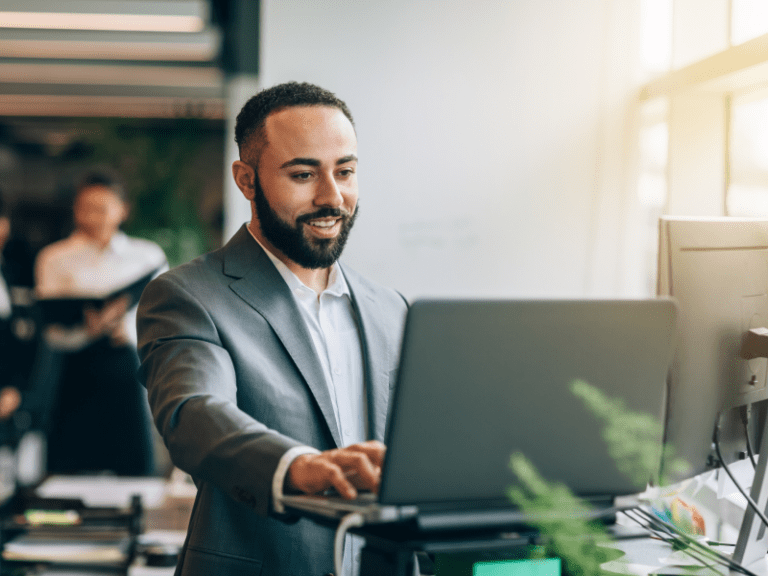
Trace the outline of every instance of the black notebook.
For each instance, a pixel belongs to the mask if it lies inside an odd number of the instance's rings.
[[[156,269],[140,278],[119,288],[104,296],[98,297],[65,297],[47,298],[38,300],[44,324],[57,324],[67,326],[74,326],[84,323],[84,309],[91,308],[98,310],[119,298],[124,296],[128,298],[128,308],[133,307],[138,301],[145,287],[158,273],[160,269]]]

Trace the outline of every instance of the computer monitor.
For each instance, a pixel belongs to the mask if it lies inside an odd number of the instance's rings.
[[[748,437],[743,420],[749,407],[752,444],[758,452],[768,397],[766,379],[768,360],[764,357],[745,358],[745,345],[763,328],[768,328],[768,219],[661,217],[659,228],[658,294],[676,298],[679,306],[678,341],[669,377],[664,439],[665,445],[672,447],[674,456],[684,460],[691,466],[686,473],[674,472],[668,450],[661,467],[661,479],[678,481],[718,466],[719,460],[713,448],[713,438],[716,422],[720,422],[720,445],[723,460],[727,463],[746,457]],[[756,474],[755,484],[763,482]]]
[[[664,217],[660,218],[658,285],[658,295],[675,296],[679,305],[679,339],[669,379],[664,442],[674,446],[676,455],[690,464],[688,475],[698,474],[713,466],[712,441],[717,415],[723,412],[725,419],[722,430],[725,449],[723,456],[727,462],[740,458],[745,451],[744,430],[737,407],[752,405],[768,398],[766,379],[768,360],[764,358],[742,359],[742,344],[749,329],[768,327],[768,219],[726,218]],[[672,474],[671,481],[683,479]]]

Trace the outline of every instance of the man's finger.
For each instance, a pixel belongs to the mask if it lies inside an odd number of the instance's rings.
[[[356,490],[352,483],[347,479],[341,467],[337,464],[320,455],[304,472],[308,473],[312,487],[311,493],[315,493],[324,491],[331,487],[335,488],[340,495],[345,498],[354,498],[357,494]]]
[[[298,457],[289,468],[287,480],[291,487],[302,492],[312,494],[321,492],[331,487],[335,488],[343,497],[352,498],[356,497],[356,491],[351,483],[347,480],[341,467],[330,459],[328,453],[317,455],[306,455]]]
[[[346,478],[356,487],[376,491],[379,485],[379,473],[376,471],[380,468],[372,463],[365,453],[347,450],[341,450],[334,453],[333,458],[334,463],[341,467]]]
[[[379,467],[383,465],[384,456],[386,452],[386,446],[381,442],[373,440],[348,446],[345,450],[349,450],[366,454],[373,464]]]
[[[353,485],[353,484],[348,481],[343,471],[337,466],[331,477],[331,484],[343,498],[352,499],[357,496],[357,491]]]

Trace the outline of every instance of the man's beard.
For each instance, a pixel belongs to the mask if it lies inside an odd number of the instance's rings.
[[[358,213],[358,205],[351,215],[337,208],[326,207],[310,214],[300,216],[293,225],[281,219],[268,203],[257,177],[254,183],[254,203],[261,230],[267,241],[291,260],[304,268],[315,269],[330,267],[341,255]],[[303,223],[311,220],[327,217],[341,217],[341,228],[339,234],[334,238],[323,239],[309,238],[305,235]]]

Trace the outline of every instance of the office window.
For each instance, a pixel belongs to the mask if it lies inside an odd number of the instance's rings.
[[[642,80],[647,80],[666,72],[671,68],[672,54],[672,0],[643,0],[641,7],[641,56],[640,60]]]
[[[768,34],[768,2],[764,0],[707,0],[705,10],[700,0],[641,0],[642,18],[642,48],[639,59],[645,80],[637,106],[638,129],[637,136],[638,161],[636,175],[637,206],[648,256],[641,264],[649,276],[648,287],[655,283],[655,252],[659,216],[663,214],[710,216],[730,215],[768,217],[768,88],[768,56],[758,50],[746,58],[739,45]],[[642,99],[652,95],[663,104],[652,104]],[[677,160],[670,164],[664,157],[670,154]],[[687,72],[682,69],[695,66]]]
[[[731,25],[731,45],[737,45],[762,35],[768,33],[768,3],[764,0],[732,0]]]
[[[747,99],[734,99],[731,114],[730,147],[730,182],[726,197],[726,207],[728,216],[768,216],[768,93],[763,92],[758,99],[752,96]]]
[[[640,120],[638,162],[637,201],[642,214],[643,228],[643,236],[641,240],[643,247],[645,274],[647,280],[646,291],[649,295],[655,293],[655,283],[657,263],[658,231],[658,219],[664,212],[667,203],[668,191],[668,181],[667,176],[669,135],[668,120],[669,105],[667,98],[659,98],[643,103],[640,109]]]

